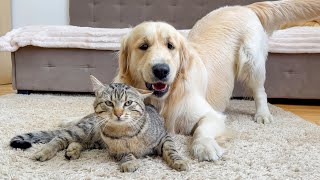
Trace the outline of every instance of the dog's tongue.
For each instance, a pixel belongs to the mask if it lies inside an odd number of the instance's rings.
[[[152,84],[152,88],[157,91],[164,91],[166,89],[167,85],[162,83],[154,83],[156,84]]]

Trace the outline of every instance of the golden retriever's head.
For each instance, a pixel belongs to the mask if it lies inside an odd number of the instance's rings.
[[[164,98],[179,74],[183,73],[187,57],[185,38],[173,27],[167,23],[159,22],[144,22],[144,23],[137,25],[128,35],[124,37],[121,46],[119,62],[120,69],[119,70],[119,76],[126,82],[138,88],[142,88],[154,91],[153,95],[158,98]]]

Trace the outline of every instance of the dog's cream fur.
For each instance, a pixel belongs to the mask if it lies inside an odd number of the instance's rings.
[[[120,69],[115,81],[129,84],[138,88],[146,89],[145,82],[153,82],[152,65],[159,63],[167,63],[170,68],[170,74],[167,83],[170,87],[169,92],[162,98],[153,97],[149,101],[157,107],[166,120],[166,126],[169,131],[178,133],[189,134],[193,133],[192,151],[195,157],[200,160],[216,160],[223,154],[223,150],[217,143],[215,138],[223,134],[225,129],[224,117],[222,113],[227,106],[233,90],[235,80],[241,80],[253,93],[256,105],[256,113],[254,119],[259,123],[270,123],[272,118],[267,105],[267,96],[264,89],[265,75],[265,63],[268,51],[267,44],[267,37],[275,28],[292,21],[311,20],[320,16],[320,0],[287,0],[277,2],[264,2],[243,6],[225,7],[211,12],[196,23],[186,39],[171,26],[161,22],[145,22],[135,27],[123,40],[121,48],[119,61]],[[143,43],[147,43],[149,47],[145,52],[138,47]],[[169,41],[175,48],[171,50],[166,46]]]

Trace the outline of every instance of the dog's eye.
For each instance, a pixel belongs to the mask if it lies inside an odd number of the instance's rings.
[[[169,42],[167,45],[168,49],[173,50],[174,48],[173,44]]]
[[[140,51],[141,50],[145,50],[144,51],[148,49],[149,47],[149,45],[145,43],[139,46]]]
[[[126,106],[130,106],[132,103],[132,101],[131,100],[127,101],[124,105]]]
[[[113,103],[111,101],[107,101],[104,103],[108,106],[113,106]]]

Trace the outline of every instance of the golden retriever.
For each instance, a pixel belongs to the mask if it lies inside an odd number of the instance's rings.
[[[223,134],[225,130],[225,117],[222,113],[227,106],[233,90],[235,80],[241,80],[252,91],[256,106],[255,121],[259,123],[270,123],[272,118],[267,105],[267,97],[264,86],[265,78],[265,63],[268,52],[267,40],[272,31],[287,23],[317,19],[320,15],[320,0],[286,0],[271,2],[260,2],[245,6],[224,7],[211,12],[196,23],[186,39],[176,29],[167,23],[159,22],[145,22],[135,27],[122,41],[119,60],[119,72],[114,81],[130,84],[135,87],[154,91],[153,95],[148,101],[158,108],[159,112],[164,116],[167,129],[171,132],[186,134],[193,134],[192,153],[199,161],[209,161],[216,160],[223,154],[223,150],[217,143],[215,138]]]

